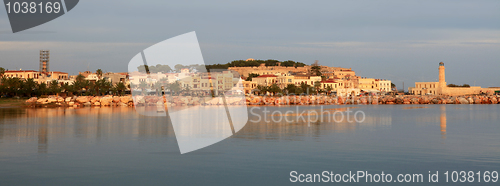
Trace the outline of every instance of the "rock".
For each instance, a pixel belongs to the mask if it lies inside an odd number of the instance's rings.
[[[127,104],[122,102],[118,102],[117,105],[118,106],[125,107],[129,106]]]
[[[441,102],[437,99],[432,99],[431,102],[433,104],[438,104]]]
[[[120,96],[120,101],[123,103],[127,104],[132,101],[132,97],[128,96],[122,96],[121,98]]]
[[[458,98],[458,100],[460,103],[461,104],[469,104],[469,101],[467,99],[463,98]]]
[[[98,96],[91,98],[90,102],[93,104],[96,102],[99,102],[101,98]]]
[[[91,106],[93,104],[90,102],[86,102],[82,104],[85,106]]]
[[[498,104],[498,102],[497,98],[493,97],[490,99],[490,100],[492,104]]]
[[[66,101],[68,103],[69,101],[70,103],[72,98],[70,97],[66,97],[65,99],[65,103]]]
[[[72,106],[76,103],[72,102],[68,102],[69,107],[70,106]]]
[[[76,98],[76,102],[81,103],[83,103],[90,102],[90,101],[89,97],[85,96],[81,96]]]
[[[96,101],[96,102],[93,103],[94,106],[100,106],[101,104],[101,103]]]
[[[55,98],[48,98],[47,101],[47,103],[54,103],[59,101]]]
[[[113,97],[113,102],[116,103],[120,102],[121,101],[120,97],[116,96]]]
[[[395,101],[396,104],[403,104],[404,102],[405,101],[401,98],[396,98]]]
[[[37,97],[33,97],[27,100],[26,99],[26,103],[36,103],[37,101]]]

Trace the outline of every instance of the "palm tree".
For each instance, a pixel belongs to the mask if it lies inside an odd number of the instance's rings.
[[[47,86],[45,82],[43,82],[39,84],[37,88],[37,92],[39,96],[42,95],[46,95],[47,91]]]
[[[4,77],[2,76],[4,75],[6,70],[2,67],[0,67],[0,77]]]
[[[319,89],[320,91],[321,86],[321,82],[319,81],[315,81],[314,84],[314,89],[316,90],[316,94],[318,94]]]
[[[268,90],[268,87],[266,86],[261,85],[257,85],[256,89],[260,92],[258,93],[265,94],[266,94]]]
[[[61,88],[58,83],[57,80],[52,80],[50,83],[49,88],[49,92],[52,94],[57,94],[61,93]]]
[[[284,92],[285,90],[287,94],[297,94],[297,87],[293,84],[288,84],[287,87],[284,88]]]
[[[96,72],[97,77],[98,75],[98,79],[102,79],[101,78],[103,74],[102,70],[101,69],[97,69]]]
[[[75,80],[75,81],[80,82],[84,81],[85,80],[85,76],[84,76],[81,74],[79,74],[79,76],[78,74]]]
[[[30,98],[34,92],[36,88],[37,84],[32,78],[28,78],[30,79],[25,80],[23,89],[24,89],[25,92]]]
[[[309,93],[310,87],[310,85],[306,84],[303,82],[300,84],[301,92]]]
[[[327,95],[330,95],[332,90],[333,90],[332,86],[331,85],[327,85],[326,89],[327,93]]]
[[[116,84],[115,87],[115,88],[119,95],[124,95],[122,94],[126,89],[126,87],[124,83],[122,82],[120,82]]]
[[[277,95],[275,94],[280,93],[282,92],[278,85],[276,84],[272,84],[268,89],[269,92],[273,93],[273,95]]]

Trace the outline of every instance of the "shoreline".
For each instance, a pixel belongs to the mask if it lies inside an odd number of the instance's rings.
[[[87,107],[119,107],[166,106],[195,106],[199,105],[206,106],[225,105],[224,101],[228,105],[268,106],[305,105],[416,105],[439,104],[499,104],[500,95],[482,95],[460,96],[437,96],[427,95],[423,96],[407,95],[385,96],[336,97],[320,95],[268,97],[270,96],[255,96],[235,97],[228,96],[225,100],[220,97],[210,98],[204,98],[189,96],[133,96],[129,95],[123,96],[80,96],[64,97],[52,95],[45,98],[41,98],[33,97],[29,99],[24,99],[14,100],[10,99],[5,103],[0,102],[0,108],[9,107],[7,108],[18,107],[45,108],[54,107],[70,107],[74,108]]]

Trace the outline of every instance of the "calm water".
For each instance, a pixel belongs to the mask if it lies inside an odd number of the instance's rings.
[[[309,173],[320,173],[325,170],[343,174],[352,171],[368,171],[372,173],[410,174],[417,173],[427,176],[429,171],[500,171],[500,122],[498,105],[401,105],[357,106],[325,106],[324,110],[349,107],[354,111],[363,111],[366,117],[364,122],[306,122],[300,121],[288,122],[250,122],[234,136],[212,146],[184,155],[180,155],[173,129],[167,118],[138,116],[132,108],[68,109],[22,109],[0,108],[0,185],[198,185],[290,185],[290,172]],[[275,110],[295,110],[295,107],[266,107],[271,113]],[[301,106],[299,110],[319,110],[320,106]],[[264,107],[252,110],[262,116]],[[441,174],[439,186],[445,184]],[[250,120],[256,120],[257,115],[250,115]],[[373,183],[361,183],[361,185],[376,185]],[[429,185],[429,183],[419,183],[414,185]]]

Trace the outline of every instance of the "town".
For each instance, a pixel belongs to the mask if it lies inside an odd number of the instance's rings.
[[[133,91],[148,93],[161,88],[163,92],[174,94],[210,94],[208,93],[219,94],[219,90],[226,90],[236,87],[235,94],[239,93],[259,95],[292,94],[320,94],[349,96],[364,93],[384,94],[395,91],[395,86],[390,80],[375,78],[360,77],[350,68],[321,66],[317,61],[311,65],[293,61],[261,60],[248,59],[235,61],[222,65],[192,65],[188,66],[176,65],[173,69],[167,65],[145,66],[140,67],[134,72],[104,72],[100,68],[94,72],[88,71],[80,72],[76,75],[70,75],[64,72],[56,71],[50,71],[50,51],[41,49],[39,70],[6,70],[0,67],[1,85],[0,93],[4,96],[17,96],[26,97],[57,94],[58,95],[120,95],[129,94]]]
[[[179,105],[217,105],[224,104],[217,99],[200,99],[200,97],[227,96],[246,96],[246,104],[252,105],[327,104],[467,104],[471,103],[486,104],[498,104],[499,87],[484,88],[465,85],[460,86],[446,84],[444,62],[439,62],[439,82],[416,82],[414,87],[409,87],[408,92],[398,91],[393,83],[387,79],[363,77],[356,75],[355,71],[349,68],[321,66],[317,60],[311,65],[293,61],[263,60],[248,59],[244,60],[236,60],[226,64],[202,65],[173,65],[173,69],[168,65],[159,64],[150,66],[141,65],[129,72],[103,72],[100,68],[94,72],[88,71],[80,72],[76,75],[58,71],[50,71],[50,51],[41,49],[40,54],[39,71],[31,70],[6,70],[0,67],[0,94],[4,97],[26,97],[31,99],[25,101],[33,106],[54,103],[59,106],[108,106],[112,105],[133,106],[138,103],[145,105],[156,105],[157,103]],[[242,99],[228,100],[233,104],[245,104]],[[136,98],[141,101],[133,103]]]

